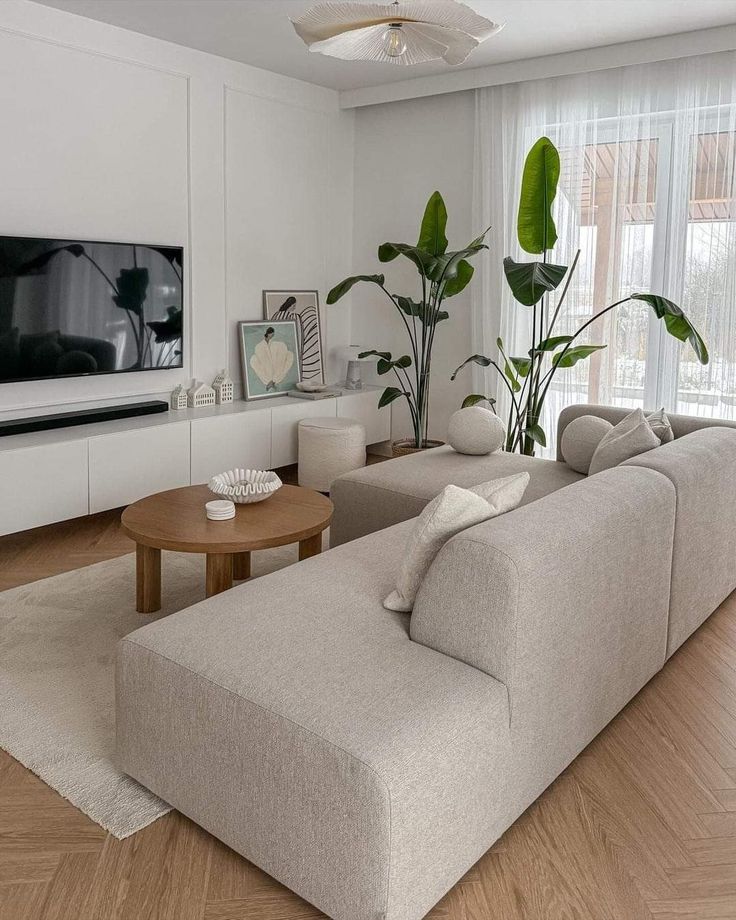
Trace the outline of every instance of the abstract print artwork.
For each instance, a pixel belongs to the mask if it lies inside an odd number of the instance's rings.
[[[318,295],[318,291],[263,291],[264,319],[292,319],[296,322],[302,379],[314,382],[324,383],[324,373],[320,316]]]
[[[238,324],[241,349],[241,366],[246,399],[256,399],[284,394],[293,389],[300,378],[296,323],[292,320],[274,320],[270,321],[243,321]]]

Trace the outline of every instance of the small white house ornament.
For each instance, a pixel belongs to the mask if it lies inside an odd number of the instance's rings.
[[[173,410],[182,410],[187,408],[188,404],[188,394],[181,384],[178,384],[171,394],[170,401],[170,408]]]
[[[216,395],[216,403],[219,405],[232,402],[234,397],[234,387],[233,382],[224,368],[215,378],[212,385]]]
[[[188,404],[189,408],[198,408],[207,406],[211,406],[215,404],[215,392],[213,388],[200,381],[194,380],[192,387],[188,390]]]

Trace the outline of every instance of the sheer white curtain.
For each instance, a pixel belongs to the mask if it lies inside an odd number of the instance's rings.
[[[557,332],[572,332],[601,308],[635,290],[659,293],[679,303],[708,342],[712,363],[701,368],[690,348],[671,338],[644,303],[629,302],[590,327],[583,341],[609,346],[571,369],[559,371],[549,395],[542,423],[552,452],[556,419],[562,407],[575,402],[605,403],[734,418],[736,414],[736,52],[727,52],[667,62],[482,89],[476,94],[474,225],[491,225],[491,252],[481,260],[473,293],[474,350],[496,358],[496,338],[501,335],[509,353],[525,355],[529,347],[530,310],[514,302],[503,278],[502,258],[533,259],[519,248],[516,236],[516,212],[524,158],[529,147],[543,134],[551,138],[561,152],[562,172],[555,210],[559,239],[551,260],[570,265],[578,248],[581,255]],[[504,389],[491,372],[476,369],[473,390],[497,395],[502,409],[508,409]]]

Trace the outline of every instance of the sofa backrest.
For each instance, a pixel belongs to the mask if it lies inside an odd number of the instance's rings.
[[[576,404],[562,409],[559,417],[557,431],[557,461],[564,461],[561,451],[562,434],[569,423],[580,416],[591,415],[603,418],[615,425],[631,412],[632,408],[624,408],[591,404]],[[736,428],[736,422],[722,419],[667,413],[675,438],[679,438],[698,430],[713,427]]]
[[[696,431],[625,461],[623,466],[655,470],[668,478],[675,486],[677,507],[673,557],[669,631],[667,654],[671,655],[736,587],[736,430],[731,427],[713,427]]]
[[[411,639],[479,668],[505,684],[509,692],[512,730],[541,743],[540,758],[546,745],[555,750],[555,766],[561,769],[619,710],[665,662],[676,493],[671,482],[659,472],[628,466],[609,470],[566,487],[500,517],[469,529],[450,540],[436,557],[416,599],[410,626]]]

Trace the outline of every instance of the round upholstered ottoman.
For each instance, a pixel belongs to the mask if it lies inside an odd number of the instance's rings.
[[[323,492],[328,492],[333,481],[342,474],[365,466],[366,454],[366,438],[364,426],[354,419],[330,417],[301,419],[298,426],[299,456],[298,477],[299,485]]]

